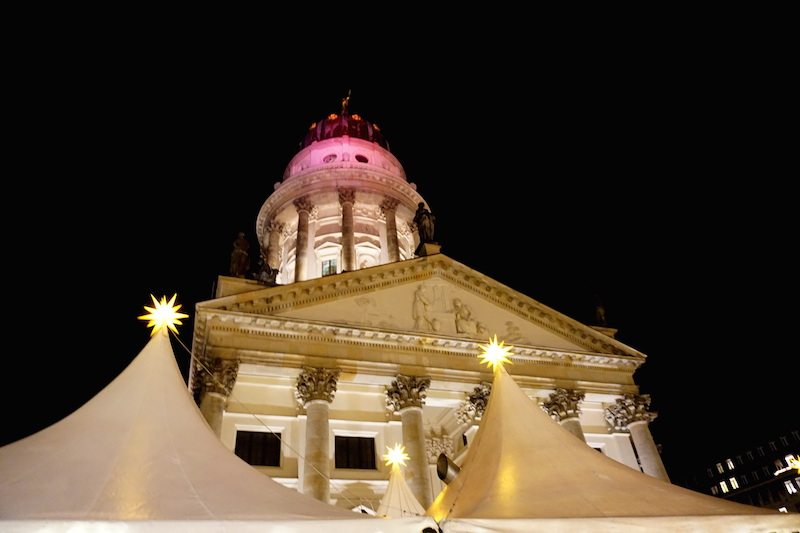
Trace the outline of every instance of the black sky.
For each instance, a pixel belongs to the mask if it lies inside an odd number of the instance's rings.
[[[253,245],[255,218],[311,122],[338,110],[339,99],[352,88],[351,110],[379,124],[407,173],[434,212],[443,253],[579,320],[592,321],[595,293],[604,298],[609,324],[619,328],[618,338],[650,356],[635,378],[661,415],[651,428],[674,478],[679,481],[685,470],[796,426],[797,320],[796,200],[780,184],[793,175],[784,164],[796,150],[774,125],[780,103],[761,99],[757,105],[742,88],[726,82],[734,73],[694,63],[678,65],[665,56],[605,58],[588,53],[565,62],[533,60],[514,73],[499,67],[466,68],[445,62],[433,78],[404,63],[382,80],[326,75],[306,66],[295,71],[239,61],[186,64],[164,60],[61,68],[34,90],[16,141],[27,165],[15,172],[22,192],[7,198],[23,211],[6,222],[10,233],[18,236],[7,262],[16,274],[7,278],[26,324],[21,348],[6,347],[7,381],[12,381],[11,420],[3,426],[2,444],[18,439],[61,419],[97,393],[140,351],[149,334],[136,318],[150,294],[177,294],[188,308],[210,296],[215,276],[225,272],[235,233],[244,230]],[[191,325],[185,326],[181,337],[190,344]],[[175,347],[184,368],[189,357]]]

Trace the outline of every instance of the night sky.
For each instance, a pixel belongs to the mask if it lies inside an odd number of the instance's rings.
[[[590,60],[553,69],[538,63],[518,77],[496,68],[479,73],[444,69],[433,79],[421,79],[407,64],[388,81],[324,80],[322,76],[264,75],[265,69],[215,64],[213,70],[139,66],[112,69],[88,83],[80,71],[58,80],[67,91],[38,87],[28,125],[19,133],[29,168],[19,174],[23,192],[6,202],[19,202],[24,211],[6,224],[18,237],[7,261],[16,273],[6,278],[21,305],[26,332],[12,338],[23,347],[5,349],[6,377],[14,393],[7,398],[2,444],[28,435],[68,415],[109,383],[145,345],[149,333],[137,319],[150,294],[177,294],[191,313],[196,302],[210,298],[216,275],[225,273],[236,232],[245,231],[254,249],[256,216],[311,123],[339,109],[339,100],[352,88],[351,110],[380,125],[394,152],[437,218],[437,238],[444,254],[581,321],[593,321],[596,293],[604,300],[609,325],[619,328],[618,339],[650,356],[635,378],[661,416],[650,426],[674,481],[680,481],[686,471],[796,427],[798,285],[796,200],[778,184],[787,178],[788,140],[765,123],[775,102],[753,105],[722,87],[708,70]],[[188,355],[173,342],[181,367],[188,367]],[[181,338],[190,345],[192,324],[184,326]]]

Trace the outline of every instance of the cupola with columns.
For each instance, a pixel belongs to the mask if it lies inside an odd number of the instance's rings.
[[[416,208],[423,199],[416,191],[415,184],[409,183],[400,162],[389,152],[389,147],[378,126],[349,111],[349,96],[342,101],[340,114],[333,113],[310,126],[298,152],[290,161],[280,182],[275,183],[275,190],[262,206],[257,219],[257,234],[260,245],[270,267],[278,271],[276,281],[284,284],[411,258],[418,243],[412,224]]]

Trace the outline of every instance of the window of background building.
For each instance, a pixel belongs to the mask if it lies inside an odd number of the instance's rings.
[[[777,447],[775,442],[774,441],[770,441],[769,444],[770,450],[773,451],[777,451]]]
[[[741,474],[739,478],[740,478],[740,484],[742,485],[746,485],[748,484],[748,480],[746,475],[745,474]]]
[[[779,439],[783,447],[784,446],[788,446],[788,439],[784,436],[780,436]]]
[[[768,467],[765,466],[761,468],[763,475],[768,479],[771,474],[768,468]]]
[[[739,465],[742,466],[744,463],[743,459],[741,455],[737,455],[736,457]]]
[[[731,477],[730,479],[729,477],[730,486],[731,484],[732,489],[738,489],[739,487],[738,481],[737,481],[735,477]]]
[[[375,452],[375,438],[365,437],[335,436],[335,468],[362,469],[376,469]]]
[[[753,471],[752,473],[751,471],[751,475],[754,480],[755,481],[759,481],[759,474],[757,471]]]
[[[788,480],[784,482],[786,489],[789,494],[794,494],[798,492],[797,488],[794,483],[790,480]]]
[[[280,434],[264,432],[237,431],[236,435],[235,450],[235,454],[249,464],[256,466],[280,466],[280,455],[281,447]]]
[[[783,464],[781,460],[780,459],[776,459],[774,462],[774,465],[777,471],[783,468]]]
[[[724,469],[721,463],[717,463],[716,466],[718,472],[720,473],[724,473]]]
[[[713,495],[717,495],[719,491],[719,488],[715,485],[711,487],[711,492]]]
[[[322,276],[333,275],[337,273],[337,262],[335,258],[330,260],[326,260],[322,261]]]
[[[764,457],[764,451],[763,447],[759,446],[758,448],[757,446],[757,451],[759,455],[759,456]]]
[[[707,475],[710,479],[711,478],[713,477],[713,473],[711,469],[709,468],[707,468]]]
[[[726,461],[727,466],[729,470],[733,470],[735,467],[734,463],[733,462],[729,457]]]
[[[721,481],[720,483],[720,487],[721,487],[723,493],[728,493],[729,491],[728,487],[725,481]]]
[[[746,454],[748,459],[752,461],[753,459],[754,461],[754,456],[752,451],[747,451]]]

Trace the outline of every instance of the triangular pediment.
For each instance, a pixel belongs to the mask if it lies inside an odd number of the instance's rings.
[[[198,304],[205,309],[225,309],[242,313],[281,317],[289,319],[437,336],[482,340],[494,334],[509,344],[562,350],[616,354],[642,358],[643,354],[484,275],[441,254],[429,256],[291,284],[241,293]]]

